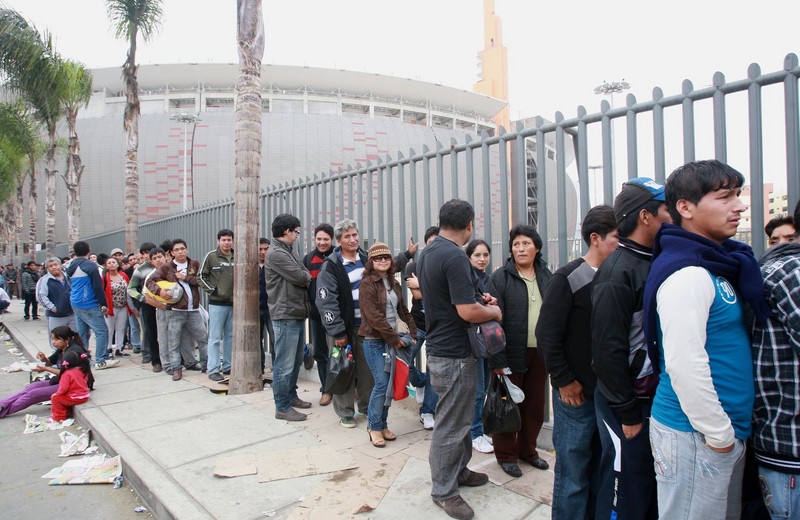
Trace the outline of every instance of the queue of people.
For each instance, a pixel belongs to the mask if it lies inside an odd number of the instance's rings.
[[[581,230],[587,253],[551,273],[542,255],[543,239],[532,225],[518,224],[509,231],[507,260],[500,266],[491,266],[491,244],[473,237],[475,212],[469,202],[453,199],[440,207],[438,225],[427,229],[421,249],[410,239],[408,249],[394,257],[389,244],[377,242],[364,250],[357,222],[350,219],[314,227],[314,248],[302,259],[297,253],[302,224],[295,215],[279,214],[271,224],[272,238],[258,241],[262,370],[270,356],[277,419],[303,422],[313,404],[298,397],[297,379],[306,354],[305,327],[320,376],[319,406],[332,405],[342,428],[357,428],[356,412],[366,416],[370,445],[380,449],[398,437],[390,428],[389,411],[397,391],[396,359],[408,364],[408,384],[418,398],[422,426],[433,431],[429,458],[433,501],[452,518],[471,519],[475,512],[460,495],[459,487],[486,485],[489,476],[468,469],[473,450],[491,454],[507,476],[522,477],[521,461],[541,471],[550,468],[536,446],[545,416],[547,380],[551,381],[555,459],[552,513],[553,519],[737,519],[759,509],[777,519],[800,515],[800,495],[795,484],[800,472],[800,247],[795,242],[800,203],[793,217],[774,218],[765,228],[771,247],[759,263],[749,246],[732,240],[745,207],[739,198],[745,177],[720,161],[697,161],[674,170],[664,186],[646,177],[625,181],[612,206],[596,206],[582,217]],[[53,420],[61,420],[86,397],[93,382],[86,347],[91,332],[95,337],[95,369],[111,368],[129,344],[154,369],[180,381],[184,370],[199,370],[218,382],[230,373],[233,300],[233,231],[221,229],[217,248],[197,261],[183,239],[143,244],[137,255],[125,256],[121,249],[93,260],[88,244],[79,241],[65,270],[59,258],[48,259],[43,277],[32,261],[20,276],[26,318],[38,319],[37,302],[44,307],[55,353],[38,357],[57,382],[36,382],[0,402],[0,418],[53,396]],[[523,391],[518,431],[485,433],[482,420],[488,387],[501,377]],[[489,357],[476,357],[467,328],[493,320],[502,325],[506,346]],[[345,355],[354,367],[345,380],[328,374],[329,357]],[[208,293],[208,313],[201,304],[200,290]],[[408,302],[400,278],[411,292]],[[743,496],[757,499],[743,506]]]

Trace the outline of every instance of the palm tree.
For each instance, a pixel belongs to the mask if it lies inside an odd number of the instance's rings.
[[[262,131],[261,86],[260,78],[264,47],[264,30],[261,0],[237,0],[237,34],[239,61],[235,123],[235,229],[234,310],[234,328],[231,380],[229,386],[229,394],[251,393],[262,390],[259,347],[258,273],[257,269],[258,213],[260,178]]]
[[[44,152],[45,147],[39,136],[40,126],[32,117],[29,111],[21,100],[9,103],[0,103],[0,127],[3,131],[0,135],[0,155],[3,171],[0,171],[0,178],[8,189],[6,199],[0,198],[4,203],[16,190],[16,200],[6,205],[6,216],[13,232],[9,232],[7,236],[14,236],[18,251],[22,251],[21,238],[23,223],[23,202],[25,178],[30,174],[29,197],[30,220],[29,225],[29,252],[32,259],[35,254],[36,232],[36,213],[37,197],[35,171],[35,164]]]
[[[143,39],[147,42],[159,27],[162,14],[162,0],[107,0],[107,13],[113,24],[116,37],[125,39],[129,44],[127,58],[122,68],[122,75],[126,85],[126,103],[123,123],[127,142],[125,188],[125,246],[127,251],[134,251],[138,245],[139,191],[138,156],[138,128],[140,108],[136,58],[137,37],[140,32]]]
[[[55,136],[56,124],[60,116],[60,99],[63,82],[61,78],[61,59],[53,48],[51,37],[46,32],[43,36],[14,10],[0,8],[0,70],[3,76],[5,87],[25,100],[35,112],[37,118],[44,123],[49,137],[48,160],[46,169],[46,241],[48,254],[54,245],[56,176],[55,163]],[[37,197],[35,159],[30,162],[31,179],[29,194],[30,222],[30,239],[31,255],[35,254],[37,218],[36,209]]]
[[[63,65],[64,76],[66,87],[62,101],[68,127],[69,139],[65,171],[62,176],[68,191],[67,198],[68,232],[68,243],[70,247],[78,240],[80,227],[80,184],[84,166],[80,157],[80,143],[77,132],[77,116],[79,109],[86,106],[91,98],[92,90],[92,75],[80,62],[66,61]]]

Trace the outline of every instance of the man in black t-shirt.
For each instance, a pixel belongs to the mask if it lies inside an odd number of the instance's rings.
[[[409,373],[409,382],[416,388],[417,402],[421,404],[420,409],[420,420],[425,430],[432,430],[435,424],[434,417],[438,397],[427,374],[419,370],[415,363],[417,355],[425,341],[425,315],[419,283],[417,276],[417,261],[411,260],[404,269],[403,276],[412,296],[411,312],[417,328],[417,335],[416,342],[412,349],[412,364]],[[425,231],[424,242],[426,246],[435,239],[439,232],[438,226],[431,226]]]
[[[453,518],[472,518],[474,511],[460,496],[458,486],[479,486],[488,482],[488,475],[473,472],[467,468],[472,452],[470,429],[474,407],[473,399],[463,399],[467,395],[474,396],[476,389],[476,360],[472,354],[466,329],[468,323],[480,323],[490,320],[502,321],[502,313],[496,305],[478,303],[469,261],[462,247],[471,237],[473,229],[474,209],[467,201],[453,199],[443,205],[439,213],[440,234],[426,248],[420,259],[417,271],[426,315],[426,348],[428,356],[428,372],[431,382],[439,397],[436,422],[433,432],[429,461],[431,469],[433,501]]]

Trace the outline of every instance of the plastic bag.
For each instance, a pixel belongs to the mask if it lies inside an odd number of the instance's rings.
[[[508,390],[510,396],[514,403],[518,404],[524,401],[525,397],[524,391],[513,383],[507,375],[503,375],[502,378],[505,383]]]
[[[341,394],[346,391],[354,374],[355,364],[353,357],[351,346],[348,344],[345,348],[333,346],[328,362],[325,392],[331,394]]]
[[[488,393],[482,416],[485,434],[490,435],[496,433],[512,433],[520,431],[521,427],[521,416],[517,405],[510,396],[506,383],[497,376],[493,376],[492,381]]]

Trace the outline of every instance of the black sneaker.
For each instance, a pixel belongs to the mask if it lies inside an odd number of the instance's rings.
[[[222,381],[225,377],[223,375],[217,372],[218,373],[213,373],[208,375],[209,379],[216,382]]]

